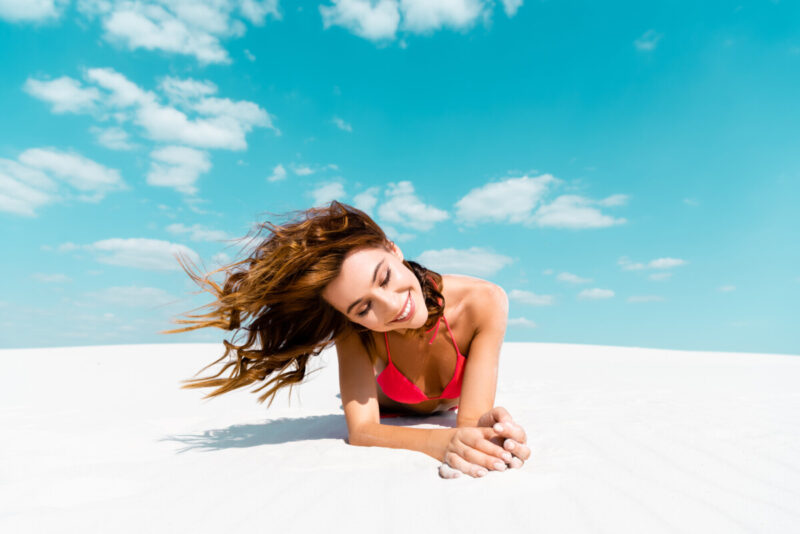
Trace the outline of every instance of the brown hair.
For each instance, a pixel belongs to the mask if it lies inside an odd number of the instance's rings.
[[[374,365],[376,359],[374,340],[369,330],[352,322],[322,298],[322,290],[338,276],[345,257],[351,251],[366,247],[388,247],[389,240],[381,229],[365,212],[333,200],[330,205],[287,214],[300,216],[280,226],[267,222],[257,225],[251,243],[257,242],[250,256],[200,276],[194,273],[187,258],[178,257],[181,266],[199,287],[215,296],[216,301],[191,311],[211,308],[207,314],[183,314],[184,319],[175,319],[174,323],[190,325],[162,333],[176,333],[209,327],[236,331],[230,341],[224,339],[225,352],[220,358],[202,369],[199,373],[235,353],[235,362],[232,357],[215,376],[185,380],[184,388],[217,387],[203,398],[213,397],[273,376],[253,393],[272,385],[257,401],[262,402],[270,397],[269,407],[280,388],[299,383],[305,378],[307,362],[342,335],[356,332]],[[430,328],[443,313],[442,276],[412,261],[402,261],[420,281],[429,315],[428,320],[417,332]],[[222,287],[209,277],[223,271],[225,279]],[[234,367],[227,378],[218,377],[230,367]],[[240,333],[247,336],[239,345],[235,340]]]

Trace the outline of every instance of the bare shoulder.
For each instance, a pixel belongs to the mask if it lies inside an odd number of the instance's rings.
[[[490,326],[505,328],[508,314],[508,297],[502,287],[491,282],[477,278],[461,275],[445,275],[445,291],[452,296],[458,305],[469,318],[471,323],[475,325],[477,330]]]

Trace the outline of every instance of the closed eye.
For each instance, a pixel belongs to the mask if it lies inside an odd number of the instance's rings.
[[[381,287],[385,287],[388,283],[390,281],[391,275],[391,270],[387,268],[387,273],[385,279],[380,283]],[[366,308],[357,314],[359,316],[365,316],[370,309],[371,308],[371,304],[372,303],[368,304]]]

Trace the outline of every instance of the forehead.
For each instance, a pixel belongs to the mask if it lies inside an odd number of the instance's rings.
[[[339,274],[325,289],[323,296],[329,300],[336,300],[351,296],[371,285],[376,266],[383,260],[388,261],[389,251],[379,247],[371,247],[356,250],[350,253],[345,257]]]

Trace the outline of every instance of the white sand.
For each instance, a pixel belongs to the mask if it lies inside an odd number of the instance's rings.
[[[418,452],[349,446],[345,441],[346,427],[340,403],[335,353],[329,350],[320,359],[327,366],[292,393],[291,407],[284,392],[268,412],[246,389],[201,403],[199,390],[180,390],[177,384],[220,355],[221,345],[150,345],[1,351],[0,532],[193,532],[326,532],[337,525],[358,532],[583,532],[791,533],[800,530],[800,356],[702,353],[595,346],[507,343],[503,348],[496,404],[506,407],[527,432],[533,455],[522,469],[491,473],[483,478],[439,479],[436,460]],[[422,426],[453,425],[454,413],[428,418]],[[410,419],[386,419],[392,424],[420,424]]]

